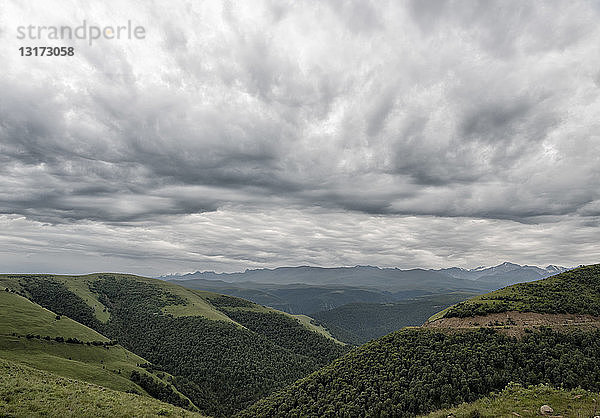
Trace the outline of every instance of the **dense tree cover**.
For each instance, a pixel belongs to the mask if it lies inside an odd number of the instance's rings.
[[[293,382],[317,369],[341,352],[333,350],[332,342],[324,337],[307,330],[300,324],[294,322],[297,329],[302,329],[302,333],[287,329],[279,332],[253,319],[255,331],[242,328],[234,323],[210,320],[197,316],[174,317],[161,311],[164,306],[187,304],[185,299],[168,291],[165,287],[139,280],[103,275],[90,284],[90,289],[97,294],[100,302],[110,310],[111,314],[108,324],[89,321],[94,329],[115,340],[128,349],[152,362],[154,367],[172,375],[171,383],[202,410],[213,416],[229,416],[251,404],[258,399]],[[78,309],[62,309],[61,300],[74,300],[78,298],[62,285],[54,285],[49,278],[38,286],[36,278],[30,286],[34,291],[30,294],[40,305],[56,310],[76,320],[89,317],[89,312],[77,303]],[[223,306],[235,304],[245,306],[248,302],[231,299],[216,300]],[[291,349],[294,337],[299,344],[303,338],[310,338],[301,349]],[[289,328],[290,324],[277,321],[272,328],[283,325]],[[44,292],[34,290],[42,285]]]
[[[511,286],[458,304],[449,309],[444,316],[449,317],[465,317],[510,311],[553,313],[587,314],[600,316],[600,263],[575,269],[535,282],[523,283]]]
[[[260,401],[239,414],[243,417],[265,416],[333,416],[388,416],[407,417],[464,402],[471,402],[493,391],[503,389],[510,381],[528,385],[543,383],[569,388],[580,387],[596,391],[600,388],[600,331],[558,333],[548,329],[527,333],[520,339],[506,336],[492,329],[483,328],[476,331],[450,334],[423,329],[406,329],[373,341],[356,349],[317,372],[287,388]]]
[[[193,409],[193,406],[191,405],[189,400],[183,397],[175,391],[173,390],[172,386],[166,384],[155,379],[150,375],[133,370],[131,373],[130,379],[145,390],[151,396],[162,401],[187,409]]]
[[[286,315],[275,312],[263,312],[254,310],[221,308],[232,319],[249,329],[265,336],[282,347],[286,348],[295,353],[311,357],[317,360],[319,365],[324,365],[339,357],[346,352],[348,348],[328,339],[324,339],[319,333],[310,330],[301,325],[297,320]]]
[[[251,308],[256,306],[256,304],[252,302],[240,298],[223,295],[219,295],[219,296],[208,298],[209,302],[214,306],[218,308],[225,307],[234,307]]]
[[[109,335],[119,339],[123,345],[176,377],[172,383],[201,409],[212,415],[229,415],[271,392],[311,372],[331,358],[328,340],[319,336],[319,341],[311,341],[314,345],[309,353],[301,354],[284,347],[260,333],[240,328],[236,324],[208,320],[201,317],[185,317],[173,318],[160,313],[161,307],[185,302],[155,285],[131,280],[105,278],[94,283],[92,289],[99,294],[100,301],[110,308]],[[324,347],[325,353],[320,353],[319,346]]]
[[[73,293],[63,284],[49,277],[37,277],[34,279],[27,276],[19,276],[19,282],[22,288],[28,293],[30,298],[40,305],[54,312],[59,315],[65,315],[91,328],[98,330],[102,325],[97,319],[93,309],[82,299],[77,295]]]
[[[421,297],[411,300],[389,303],[353,303],[329,310],[312,314],[317,324],[322,325],[326,328],[338,339],[345,342],[355,344],[362,344],[372,339],[377,338],[407,326],[415,326],[422,325],[430,316],[444,308],[472,296],[472,293],[456,293]]]

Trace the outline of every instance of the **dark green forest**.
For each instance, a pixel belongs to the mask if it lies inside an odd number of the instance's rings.
[[[155,379],[150,375],[133,370],[131,373],[130,379],[144,389],[151,396],[162,401],[187,409],[192,409],[190,401],[182,397],[172,389],[172,387]]]
[[[538,281],[513,285],[455,305],[445,313],[444,317],[468,317],[493,313],[512,311],[558,314],[587,314],[600,316],[600,263],[575,269]]]
[[[331,364],[285,389],[262,400],[238,415],[242,417],[344,417],[379,416],[409,417],[464,402],[473,401],[493,391],[502,390],[510,381],[528,385],[543,383],[570,388],[581,387],[596,391],[600,389],[600,331],[587,332],[576,330],[565,334],[546,329],[529,331],[520,339],[509,337],[492,329],[482,328],[476,331],[451,334],[421,329],[407,329],[396,332],[357,348]]]
[[[418,326],[423,324],[430,316],[451,305],[464,300],[473,295],[472,293],[455,292],[441,295],[427,296],[405,301],[386,303],[354,303],[345,305],[329,310],[318,312],[311,315],[317,324],[322,325],[326,328],[338,339],[345,342],[358,345],[398,330],[406,326]]]
[[[289,316],[273,312],[263,312],[251,310],[235,309],[221,309],[232,319],[253,331],[265,336],[279,345],[297,354],[314,358],[318,360],[321,367],[348,351],[348,348],[341,345],[331,340],[323,341],[323,337],[317,333],[298,325],[297,321]]]
[[[28,293],[30,298],[40,305],[54,312],[58,315],[65,315],[91,328],[98,330],[102,325],[96,317],[93,309],[82,299],[67,289],[65,285],[55,280],[50,276],[33,278],[26,276],[14,276],[19,279],[19,283],[24,290]]]
[[[238,319],[248,325],[246,329],[230,322],[209,320],[199,316],[174,317],[161,311],[164,306],[187,304],[186,300],[154,284],[137,280],[119,278],[109,274],[100,276],[89,287],[111,314],[108,324],[101,323],[93,315],[93,310],[78,296],[71,292],[62,284],[50,278],[21,278],[22,285],[34,301],[47,308],[81,322],[100,332],[151,362],[153,370],[161,370],[173,375],[171,383],[201,410],[213,416],[229,416],[276,390],[281,388],[316,370],[344,352],[347,349],[304,327],[289,317],[277,314],[273,316],[236,314]],[[213,303],[221,308],[235,306],[257,306],[237,298],[223,297],[214,299]],[[159,387],[147,387],[165,400],[172,400],[178,405],[183,401]],[[152,384],[140,376],[131,376],[136,382]],[[274,320],[271,325],[264,321]]]

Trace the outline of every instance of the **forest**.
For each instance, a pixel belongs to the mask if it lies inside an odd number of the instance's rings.
[[[451,305],[464,300],[474,294],[470,293],[457,292],[446,294],[426,296],[404,301],[384,303],[351,303],[329,310],[322,311],[311,314],[316,324],[324,326],[338,339],[345,342],[358,345],[400,329],[406,326],[418,326],[423,324],[430,316]]]
[[[501,390],[510,382],[531,385],[546,383],[556,387],[574,388],[579,387],[596,391],[600,390],[600,331],[575,330],[568,333],[559,333],[549,329],[531,330],[519,339],[507,336],[492,329],[482,329],[461,333],[445,333],[419,329],[404,329],[361,346],[324,368],[289,387],[260,401],[240,413],[241,417],[305,416],[326,417],[349,416],[355,417],[380,416],[408,417],[480,398],[493,391]]]
[[[468,317],[493,313],[512,311],[545,313],[554,314],[587,314],[600,316],[600,282],[598,278],[600,274],[600,263],[575,269],[541,280],[534,282],[516,284],[457,304],[445,312],[444,317]]]
[[[111,314],[108,323],[98,321],[89,305],[61,283],[51,278],[40,279],[20,278],[21,285],[35,302],[62,315],[66,315],[89,326],[151,362],[153,370],[162,370],[173,376],[171,383],[202,411],[213,416],[230,416],[261,398],[309,374],[345,352],[347,348],[305,328],[294,320],[281,314],[228,312],[246,306],[258,306],[249,302],[230,297],[214,298],[211,302],[247,325],[247,329],[230,322],[210,320],[200,316],[176,316],[162,313],[162,308],[171,305],[186,305],[185,299],[156,284],[108,275],[100,275],[89,287]],[[135,375],[132,380],[148,386],[148,390],[164,400],[172,399],[181,406],[179,398],[160,387],[151,387],[148,379]]]
[[[220,307],[230,318],[243,325],[247,328],[257,333],[264,335],[271,340],[276,342],[281,346],[297,354],[314,358],[318,360],[320,366],[323,366],[348,351],[348,347],[345,347],[331,340],[327,340],[323,341],[323,337],[316,333],[298,325],[297,321],[291,317],[286,315],[274,312],[265,312],[248,309],[226,308]]]

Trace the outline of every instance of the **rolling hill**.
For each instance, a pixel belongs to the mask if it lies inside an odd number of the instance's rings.
[[[0,410],[2,416],[11,417],[30,417],[35,416],[58,417],[80,417],[84,416],[103,417],[118,417],[133,416],[156,417],[164,416],[183,417],[203,417],[198,413],[192,412],[148,397],[111,389],[84,381],[64,377],[0,358]]]
[[[481,316],[512,311],[517,312],[527,312],[543,314],[571,314],[600,316],[600,264],[582,267],[555,275],[538,281],[513,285],[493,292],[478,296],[450,307],[431,319],[458,317],[458,318]]]
[[[148,373],[141,365],[148,361],[138,356],[93,330],[65,316],[58,315],[13,292],[4,290],[0,294],[0,358],[54,373],[67,378],[76,379],[119,391],[146,394],[192,410],[196,408],[168,382]],[[135,383],[130,377],[132,373],[141,377]]]
[[[240,413],[241,416],[412,416],[431,412],[466,402],[474,402],[494,391],[500,391],[512,381],[526,386],[543,384],[566,389],[581,388],[596,391],[600,390],[600,328],[574,326],[558,328],[523,326],[523,333],[517,336],[504,332],[504,326],[480,326],[464,329],[449,326],[443,329],[429,328],[406,328],[370,342],[353,350],[339,359],[288,387],[261,400]],[[591,314],[595,312],[594,302],[598,296],[597,284],[600,280],[599,265],[576,269],[541,281],[518,285],[508,292],[511,300],[505,300],[506,289],[473,299],[457,306],[479,305],[481,300],[491,300],[491,307],[507,301],[507,309],[538,312],[542,315],[552,315],[553,310],[547,307],[555,305],[566,311]]]
[[[5,294],[15,297],[25,296],[53,313],[47,319],[61,317],[60,321],[71,319],[89,332],[95,332],[117,341],[126,349],[136,354],[136,364],[148,362],[143,370],[113,369],[121,372],[122,381],[134,386],[148,384],[148,376],[161,377],[177,392],[183,394],[204,412],[216,416],[228,416],[266,395],[308,374],[343,354],[348,349],[304,317],[296,317],[240,299],[213,293],[187,289],[172,283],[132,275],[100,274],[76,276],[24,275],[0,275],[0,287],[9,289]],[[59,342],[44,340],[45,335],[30,338],[7,335],[8,340],[17,338],[19,344],[54,344]],[[67,369],[66,359],[52,372]],[[88,349],[87,344],[76,344],[79,350]],[[47,357],[48,346],[44,345],[40,350]],[[29,345],[23,352],[34,352]],[[116,352],[112,346],[106,352]]]

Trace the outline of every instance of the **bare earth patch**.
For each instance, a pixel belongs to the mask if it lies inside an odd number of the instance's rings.
[[[457,317],[445,318],[441,318],[424,324],[423,328],[448,329],[468,329],[482,327],[491,327],[506,330],[506,333],[512,335],[520,335],[525,328],[544,326],[561,329],[563,327],[577,326],[579,327],[600,328],[600,317],[584,314],[547,314],[527,312],[509,311],[507,312],[490,314],[483,316],[478,316],[461,318]]]

